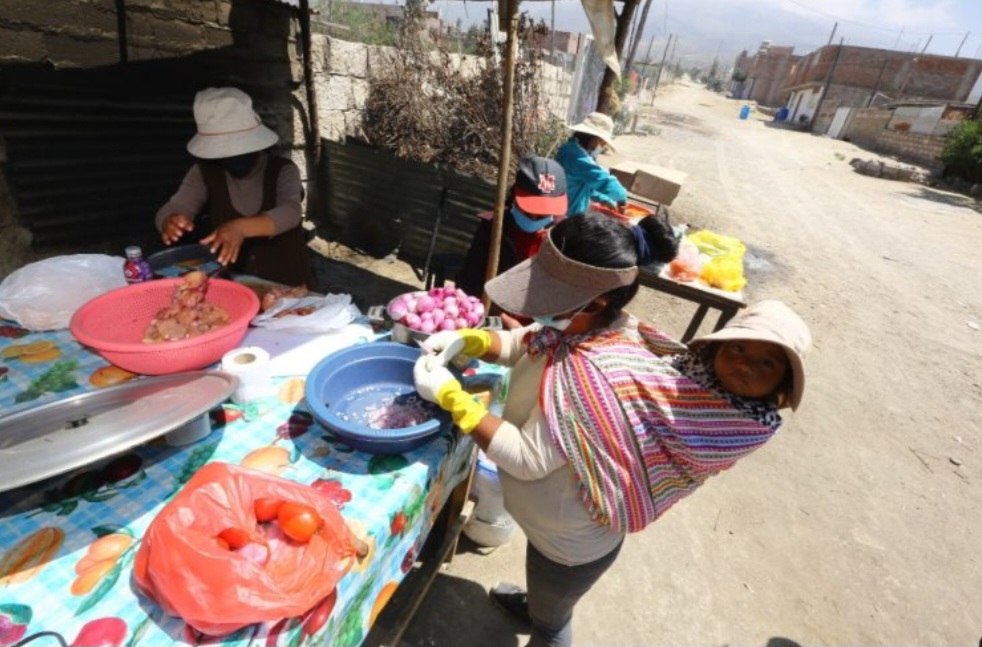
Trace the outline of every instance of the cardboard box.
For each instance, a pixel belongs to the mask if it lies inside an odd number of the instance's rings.
[[[640,164],[632,162],[622,162],[610,168],[611,174],[615,176],[629,192],[649,201],[669,206],[678,195],[682,184],[687,177],[685,173],[648,164]]]

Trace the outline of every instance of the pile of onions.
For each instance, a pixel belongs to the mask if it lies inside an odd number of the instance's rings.
[[[479,299],[455,288],[434,287],[428,291],[418,291],[401,295],[392,300],[387,307],[388,314],[394,322],[398,322],[415,331],[429,334],[438,331],[477,327],[482,323],[485,313],[483,305]]]

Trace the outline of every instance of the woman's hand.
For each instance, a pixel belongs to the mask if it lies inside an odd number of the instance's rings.
[[[176,242],[183,236],[185,232],[191,232],[194,228],[193,221],[187,214],[175,213],[165,217],[162,223],[162,228],[161,237],[165,245],[170,245]]]
[[[201,239],[201,243],[209,246],[211,252],[217,255],[219,264],[228,265],[236,262],[245,236],[242,230],[242,219],[236,219],[222,224],[209,235]]]

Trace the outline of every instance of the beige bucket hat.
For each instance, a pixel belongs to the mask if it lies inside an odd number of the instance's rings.
[[[615,288],[631,285],[637,279],[639,269],[635,266],[618,269],[602,268],[578,262],[567,257],[556,247],[551,235],[547,235],[538,253],[486,283],[485,289],[490,299],[507,312],[527,316],[546,316],[567,313],[588,304],[597,297]]]
[[[252,100],[246,93],[236,88],[224,87],[201,90],[195,96],[193,108],[197,131],[187,145],[187,149],[193,156],[203,159],[221,159],[263,150],[278,142],[278,135],[264,125],[252,107]]]
[[[730,340],[754,340],[774,343],[782,347],[787,354],[792,371],[793,385],[790,405],[793,411],[797,409],[801,401],[805,385],[804,357],[812,342],[811,334],[807,325],[790,307],[778,300],[765,300],[750,306],[732,319],[721,330],[690,340],[689,347],[693,350],[697,350],[712,342]]]
[[[612,151],[616,150],[612,144],[614,125],[612,118],[609,116],[600,112],[593,112],[588,115],[578,124],[571,126],[572,132],[580,132],[596,136],[603,140],[607,147]]]

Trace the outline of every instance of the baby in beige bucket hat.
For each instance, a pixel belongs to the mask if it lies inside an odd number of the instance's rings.
[[[811,334],[803,320],[784,303],[776,300],[765,300],[752,305],[716,332],[694,339],[689,344],[691,349],[700,353],[706,363],[711,366],[723,389],[740,397],[771,400],[779,407],[790,406],[793,411],[800,405],[805,385],[804,356],[811,344]]]

